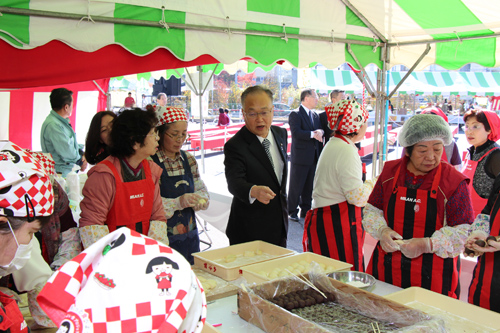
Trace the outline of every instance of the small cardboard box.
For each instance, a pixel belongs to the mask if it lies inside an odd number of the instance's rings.
[[[230,246],[225,248],[202,252],[193,253],[194,261],[194,266],[195,266],[212,274],[218,276],[227,281],[235,280],[242,274],[241,267],[251,264],[291,255],[295,253],[295,251],[278,246],[262,241],[254,241]],[[229,263],[225,263],[222,259],[231,254],[242,257],[247,251],[262,251],[263,254],[269,255],[268,258],[264,258],[257,256],[253,257],[246,257],[246,262],[241,264],[237,261]]]
[[[319,264],[323,264],[327,267],[330,266],[334,269],[327,270],[326,273],[338,271],[350,270],[353,264],[350,264],[323,256],[309,252],[298,254],[282,258],[275,259],[265,262],[246,266],[242,268],[244,278],[250,283],[260,283],[270,281],[277,278],[261,275],[260,272],[265,272],[268,274],[272,272],[275,268],[283,269],[294,264],[304,261],[308,263],[315,262]]]
[[[410,307],[419,309],[431,315],[437,315],[445,319],[446,324],[449,332],[500,332],[500,314],[441,294],[425,289],[418,287],[411,287],[385,296],[385,298]],[[441,311],[434,313],[429,313],[432,311],[426,311],[426,307],[439,309]],[[451,327],[454,325],[459,325],[459,327]]]
[[[286,294],[291,291],[303,289],[304,284],[293,278],[285,278],[263,283],[250,288],[250,292],[240,289],[238,293],[238,313],[241,318],[267,332],[282,332],[319,333],[331,331],[313,322],[307,320],[290,312],[267,300],[276,295]],[[357,309],[368,304],[374,309],[374,314],[379,316],[377,320],[392,321],[401,327],[405,327],[430,319],[423,313],[366,291],[348,285],[330,278],[325,277],[337,291],[331,290],[334,294],[337,292],[350,294],[349,298],[337,296],[338,302],[353,309]],[[404,315],[398,315],[404,312]]]

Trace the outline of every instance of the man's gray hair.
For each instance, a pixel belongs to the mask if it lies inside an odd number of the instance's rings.
[[[271,90],[267,88],[260,85],[255,85],[257,86],[252,86],[247,88],[241,95],[241,103],[243,108],[244,102],[245,100],[248,95],[251,94],[259,92],[263,92],[267,94],[271,100],[272,103],[273,101],[273,94]]]

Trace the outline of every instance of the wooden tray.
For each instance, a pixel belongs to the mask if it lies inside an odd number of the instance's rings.
[[[254,241],[230,246],[225,248],[208,251],[193,253],[194,261],[194,266],[212,274],[218,276],[227,281],[235,280],[242,274],[241,267],[248,265],[266,261],[273,259],[291,255],[295,253],[295,251],[281,247],[262,241]],[[223,260],[229,255],[234,255],[238,258],[233,262],[228,263]],[[245,252],[254,252],[261,251],[262,255],[256,255],[253,257],[245,257]]]
[[[448,332],[500,332],[500,314],[459,300],[418,287],[409,287],[409,288],[384,296],[385,298],[425,312],[433,316],[438,316],[444,318]]]

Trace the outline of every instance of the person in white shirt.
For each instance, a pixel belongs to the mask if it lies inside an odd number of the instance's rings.
[[[304,251],[312,252],[353,264],[352,270],[364,271],[363,248],[365,232],[362,226],[362,208],[366,203],[373,186],[371,181],[363,183],[362,178],[362,164],[355,143],[363,139],[367,128],[368,112],[355,101],[344,100],[326,107],[329,125],[335,133],[324,148],[318,162],[313,184],[312,207],[305,219],[303,242]]]

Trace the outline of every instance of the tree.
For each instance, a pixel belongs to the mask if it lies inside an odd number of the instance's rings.
[[[229,96],[227,102],[229,105],[231,109],[239,109],[241,108],[240,103],[241,99],[241,95],[244,89],[240,88],[237,84],[233,82],[230,87],[229,90]]]
[[[289,85],[291,86],[282,89],[282,103],[289,105],[291,109],[298,109],[298,108],[300,104],[300,90],[292,85]]]

